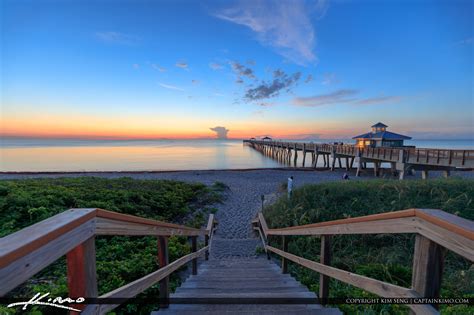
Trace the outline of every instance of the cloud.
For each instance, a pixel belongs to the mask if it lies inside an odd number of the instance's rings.
[[[166,70],[165,68],[160,66],[157,64],[151,64],[151,66],[152,68],[161,72],[165,72]]]
[[[259,106],[264,107],[270,107],[275,105],[274,103],[270,102],[262,102],[258,104]]]
[[[469,45],[474,43],[474,37],[469,37],[471,38],[467,38],[456,43],[456,45],[462,46]]]
[[[162,83],[158,83],[161,87],[172,90],[184,91],[185,90],[176,86],[171,85]]]
[[[270,47],[281,55],[295,63],[302,65],[315,62],[317,59],[315,53],[313,52],[316,42],[315,32],[311,20],[311,16],[317,12],[321,17],[327,8],[326,1],[321,0],[317,1],[315,5],[305,0],[295,0],[293,1],[240,1],[237,5],[220,10],[213,15],[217,18],[240,25],[246,26],[256,34],[257,39],[262,45]]]
[[[355,103],[359,105],[370,105],[374,104],[387,103],[398,102],[402,99],[398,96],[383,96],[379,97],[375,97],[363,99],[356,101]]]
[[[252,66],[256,65],[256,62],[254,60],[250,60],[250,59],[246,61],[246,64]]]
[[[213,62],[211,62],[210,64],[209,62],[209,67],[214,70],[219,70],[223,69],[223,66],[221,64]]]
[[[321,83],[324,85],[328,85],[335,84],[339,83],[340,81],[334,73],[324,73],[323,75],[323,79]]]
[[[134,69],[139,69],[140,67],[140,65],[136,63],[132,65]]]
[[[241,78],[237,78],[235,82],[235,83],[240,84],[244,83],[244,82]]]
[[[293,99],[293,104],[299,106],[311,107],[315,107],[338,103],[346,103],[354,101],[356,99],[352,98],[359,92],[357,90],[343,89],[328,94],[324,94],[310,97],[298,97]]]
[[[217,126],[209,129],[213,131],[216,133],[216,137],[219,139],[227,139],[227,135],[229,131],[229,130],[224,127],[220,126]]]
[[[214,93],[215,97],[216,96],[224,97],[226,95],[219,93]]]
[[[305,80],[304,82],[307,83],[311,83],[309,82],[313,81],[313,77],[310,73]]]
[[[243,99],[247,101],[252,101],[261,100],[273,97],[278,96],[282,90],[289,92],[297,83],[301,77],[301,73],[297,72],[291,75],[289,75],[280,70],[276,70],[273,75],[273,80],[267,82],[263,82],[259,85],[257,87],[248,89]]]
[[[297,97],[292,100],[293,104],[297,106],[312,107],[318,107],[327,105],[349,103],[355,105],[369,105],[387,103],[391,103],[400,101],[401,97],[399,96],[383,96],[367,98],[359,98],[355,96],[360,92],[358,90],[348,89],[340,89],[342,90],[337,90],[331,93],[319,95],[308,97]]]
[[[232,61],[234,62],[230,62],[232,68],[234,72],[238,77],[238,79],[241,79],[242,77],[246,77],[250,79],[254,79],[256,78],[252,69],[247,67],[240,63],[236,61]]]
[[[178,67],[186,70],[188,69],[188,64],[185,62],[178,62],[175,64],[177,68]]]
[[[106,43],[115,44],[120,44],[129,45],[134,44],[137,40],[137,38],[133,36],[118,32],[112,31],[105,31],[101,32],[96,32],[95,35],[98,39]]]
[[[196,85],[200,83],[200,81],[198,80],[193,79],[191,82],[193,82],[191,83]]]

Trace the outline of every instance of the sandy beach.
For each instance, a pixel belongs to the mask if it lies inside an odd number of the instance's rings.
[[[157,172],[95,172],[73,173],[0,173],[0,180],[15,179],[38,178],[81,177],[90,176],[112,178],[129,177],[139,179],[153,179],[176,180],[190,182],[199,182],[210,185],[217,181],[226,184],[229,188],[227,192],[225,201],[215,206],[219,209],[216,215],[219,225],[213,242],[211,256],[218,258],[231,257],[254,256],[257,248],[261,242],[253,233],[250,223],[261,207],[261,195],[266,195],[268,199],[275,198],[282,184],[286,183],[288,177],[293,176],[295,188],[305,184],[314,184],[333,181],[342,181],[342,175],[346,172],[342,170],[334,171],[287,168],[285,169],[255,169],[245,170],[181,171]],[[371,170],[367,170],[361,177],[352,176],[354,172],[349,172],[350,180],[376,180]],[[451,176],[457,176],[469,178],[474,178],[474,172],[453,172]],[[430,172],[430,178],[441,177],[441,172]],[[408,180],[421,178],[418,172],[413,176],[407,176]],[[397,179],[386,174],[385,178]]]

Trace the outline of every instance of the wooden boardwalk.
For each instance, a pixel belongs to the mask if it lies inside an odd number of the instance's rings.
[[[360,147],[348,144],[322,144],[298,142],[263,141],[261,140],[244,140],[244,143],[263,153],[265,155],[278,160],[283,163],[297,165],[299,154],[301,154],[303,168],[307,165],[316,168],[319,158],[322,158],[324,167],[334,170],[336,167],[343,168],[343,159],[345,162],[344,168],[347,170],[353,169],[355,163],[357,177],[369,162],[374,165],[373,169],[376,176],[380,175],[381,163],[390,163],[392,171],[398,173],[402,180],[407,172],[413,170],[421,170],[423,178],[427,178],[429,170],[443,170],[446,177],[451,170],[462,169],[470,169],[474,168],[474,150],[459,150],[416,148],[412,147],[392,148],[382,148]],[[306,159],[309,152],[311,158],[311,162],[307,163]]]

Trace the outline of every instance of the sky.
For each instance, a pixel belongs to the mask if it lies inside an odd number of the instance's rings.
[[[369,131],[371,125],[380,121],[388,125],[391,131],[409,135],[416,139],[474,139],[473,60],[473,0],[398,0],[371,1],[329,0],[231,1],[59,0],[3,0],[1,6],[0,137],[83,138],[106,139],[205,138],[212,137],[244,138],[267,135],[287,139],[346,138]]]

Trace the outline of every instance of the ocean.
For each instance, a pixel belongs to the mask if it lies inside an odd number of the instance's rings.
[[[0,172],[47,172],[88,171],[143,171],[188,170],[233,169],[263,168],[272,168],[284,166],[278,162],[267,157],[247,146],[243,145],[242,140],[135,140],[85,140],[2,138],[0,142]],[[405,144],[428,148],[465,149],[474,149],[474,140],[410,140]],[[314,143],[329,143],[336,142],[353,143],[353,140],[332,140],[316,139]]]

